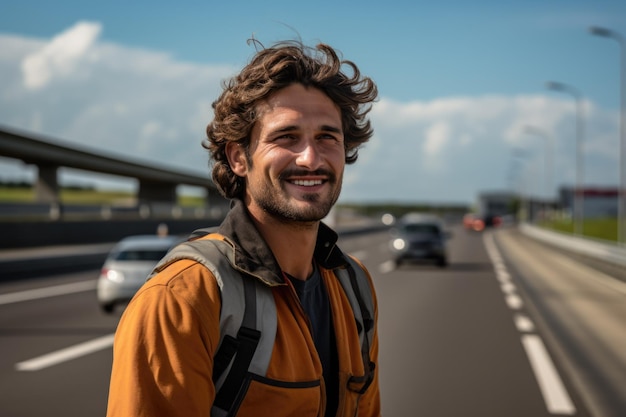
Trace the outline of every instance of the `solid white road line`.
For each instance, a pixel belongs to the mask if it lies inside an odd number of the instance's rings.
[[[82,343],[25,361],[17,363],[14,368],[19,371],[36,371],[92,353],[109,347],[113,345],[114,334],[110,334],[93,340]]]
[[[536,335],[522,335],[522,342],[530,361],[531,365],[545,401],[549,412],[553,414],[572,415],[577,411],[565,388],[563,383],[542,341],[540,337]]]
[[[85,281],[48,287],[22,291],[4,294],[0,294],[0,305],[9,304],[13,303],[38,299],[74,293],[88,291],[96,289],[97,285],[97,280],[92,280],[90,281]]]

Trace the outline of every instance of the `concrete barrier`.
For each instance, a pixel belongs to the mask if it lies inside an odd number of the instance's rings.
[[[24,241],[22,246],[17,246],[6,236],[5,242],[14,244],[4,248],[0,245],[0,282],[93,269],[101,267],[109,251],[120,238],[132,234],[154,234],[159,223],[154,221],[131,222],[111,222],[83,223],[71,226],[67,223],[55,223],[59,229],[49,223],[38,226],[42,229],[37,232],[34,224],[21,225],[20,232],[31,238]],[[341,236],[378,232],[388,228],[375,222],[369,221],[337,227],[336,231]],[[197,228],[215,226],[221,222],[216,220],[199,223],[180,221],[167,222],[170,234],[187,235]],[[68,236],[68,230],[78,229]],[[4,240],[0,238],[0,243]]]
[[[596,241],[586,238],[582,238],[541,228],[525,223],[519,225],[519,230],[526,235],[571,252],[590,257],[617,265],[626,267],[626,248],[613,244]]]
[[[110,242],[115,242],[126,236],[141,234],[155,234],[160,224],[164,223],[168,226],[170,234],[187,234],[196,229],[218,225],[222,219],[146,219],[144,220],[120,220],[100,221],[96,220],[82,221],[56,221],[0,222],[0,249],[8,249],[38,247],[56,245],[77,245]]]

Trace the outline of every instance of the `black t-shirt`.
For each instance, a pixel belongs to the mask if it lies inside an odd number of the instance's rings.
[[[332,316],[328,294],[318,269],[314,264],[313,274],[305,281],[297,279],[287,274],[296,291],[302,306],[310,321],[314,342],[322,364],[324,380],[326,385],[327,403],[326,416],[335,416],[338,404],[338,363],[334,328],[332,320]]]

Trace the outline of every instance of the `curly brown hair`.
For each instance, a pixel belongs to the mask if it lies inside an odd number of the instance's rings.
[[[249,156],[250,134],[253,126],[257,119],[257,104],[266,99],[273,93],[294,83],[299,83],[307,87],[314,87],[325,93],[341,110],[342,126],[344,132],[345,160],[346,164],[352,164],[357,160],[359,147],[371,138],[373,131],[370,122],[366,117],[378,95],[376,84],[368,77],[362,77],[358,68],[353,62],[341,59],[333,48],[325,44],[319,44],[315,48],[307,47],[300,42],[288,41],[278,43],[271,47],[261,49],[243,69],[240,73],[223,84],[224,90],[218,99],[213,103],[214,119],[206,128],[208,140],[203,142],[203,147],[207,148],[213,161],[213,180],[221,193],[227,198],[242,198],[245,186],[243,179],[232,172],[225,151],[228,142],[241,143]],[[344,65],[351,69],[351,75],[341,70]]]

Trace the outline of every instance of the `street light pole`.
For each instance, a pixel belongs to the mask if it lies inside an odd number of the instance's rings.
[[[600,27],[592,27],[588,28],[591,34],[604,37],[611,38],[617,41],[620,47],[621,62],[620,69],[621,96],[620,123],[620,181],[618,211],[618,234],[617,238],[618,244],[626,245],[626,40],[623,35],[615,31]]]
[[[546,145],[544,159],[544,170],[545,180],[544,189],[546,201],[546,205],[544,207],[544,215],[548,210],[548,202],[553,199],[553,176],[554,168],[553,170],[554,162],[554,144],[551,136],[542,130],[536,127],[528,125],[524,127],[524,132],[528,134],[538,136],[544,139]]]
[[[530,201],[532,197],[528,187],[526,187],[523,172],[515,172],[517,181],[516,187],[518,191],[520,199],[520,203],[517,215],[519,220],[523,222],[531,221],[530,216]],[[527,156],[525,151],[519,148],[514,148],[512,151],[512,161],[517,164],[518,163]],[[519,171],[523,171],[522,167]]]
[[[583,220],[584,216],[583,207],[584,190],[583,187],[584,169],[583,146],[584,124],[582,100],[580,92],[572,86],[558,82],[550,81],[545,84],[548,89],[568,93],[574,97],[576,104],[576,183],[574,193],[574,234],[580,236],[583,234]]]

